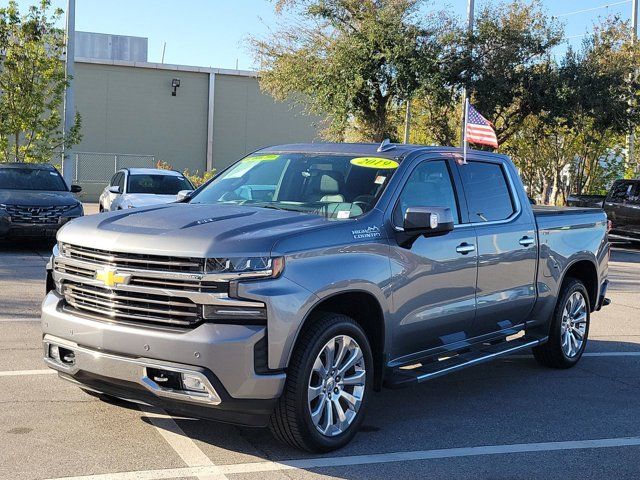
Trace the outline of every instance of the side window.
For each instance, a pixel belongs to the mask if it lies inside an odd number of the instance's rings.
[[[117,173],[113,175],[110,181],[110,182],[109,186],[116,186],[117,184],[117,180],[120,173]]]
[[[607,198],[607,199],[617,203],[633,203],[633,201],[638,202],[637,193],[638,185],[634,185],[634,182],[624,181],[618,181],[620,182],[615,182]]]
[[[394,215],[394,221],[395,225],[401,225],[408,207],[446,207],[450,208],[456,224],[460,222],[454,189],[447,165],[443,159],[435,161],[426,161],[420,164],[411,174],[402,190]]]
[[[469,161],[469,163],[459,167],[464,187],[468,205],[470,222],[484,222],[504,220],[511,216],[515,210],[512,196],[502,166],[498,164],[475,161]]]
[[[119,188],[121,193],[124,192],[125,176],[126,175],[122,172],[121,171],[120,176],[117,182],[118,182],[117,184]]]

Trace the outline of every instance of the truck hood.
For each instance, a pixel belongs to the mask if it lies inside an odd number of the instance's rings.
[[[78,202],[74,194],[68,191],[49,191],[27,190],[8,190],[0,189],[0,204],[32,206],[61,206],[76,205]]]
[[[161,255],[199,257],[250,256],[265,256],[270,254],[275,242],[284,235],[336,223],[318,216],[256,207],[229,205],[194,205],[178,203],[120,211],[82,217],[69,223],[58,232],[58,240],[76,245],[112,251]]]

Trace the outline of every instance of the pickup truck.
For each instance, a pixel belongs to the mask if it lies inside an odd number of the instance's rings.
[[[628,179],[626,180],[617,180],[613,185],[604,201],[603,207],[611,223],[610,239],[614,240],[629,241],[640,245],[640,179]]]
[[[606,303],[608,257],[607,218],[601,209],[531,207],[513,163],[505,156],[470,150],[464,162],[460,149],[392,144],[380,144],[311,144],[275,146],[250,154],[177,203],[88,216],[69,223],[59,231],[48,273],[48,293],[42,305],[43,360],[63,378],[93,394],[155,405],[176,414],[254,426],[269,426],[277,438],[297,448],[318,452],[339,448],[351,440],[361,425],[374,391],[420,383],[494,358],[529,349],[542,365],[563,369],[576,365],[585,350],[591,315]]]

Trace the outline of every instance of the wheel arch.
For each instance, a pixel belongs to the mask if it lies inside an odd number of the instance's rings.
[[[559,284],[558,293],[558,299],[561,290],[568,278],[574,278],[583,282],[589,296],[590,310],[592,312],[596,309],[599,295],[599,291],[598,272],[596,264],[591,260],[582,258],[574,261],[567,266]]]
[[[327,312],[344,314],[355,320],[365,332],[370,343],[374,364],[374,389],[379,390],[382,384],[384,368],[385,350],[385,338],[386,332],[383,309],[381,304],[374,294],[366,290],[353,289],[348,291],[337,292],[319,299],[309,310],[305,316],[296,334],[289,356],[299,341],[302,332],[312,324],[318,316],[318,314]]]

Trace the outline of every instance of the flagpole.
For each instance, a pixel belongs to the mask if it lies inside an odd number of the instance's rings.
[[[468,114],[468,110],[469,102],[467,97],[465,97],[464,102],[464,109],[463,132],[463,158],[462,163],[467,165],[467,144],[468,146],[467,137],[467,130]]]
[[[468,0],[467,7],[467,32],[469,40],[471,40],[471,36],[473,32],[474,28],[474,20],[475,0]],[[463,87],[462,96],[463,94],[463,115],[462,115],[464,122],[462,134],[461,139],[463,144],[463,148],[466,148],[466,122],[468,107],[467,109],[468,97],[468,93],[466,87]],[[470,45],[470,55],[472,52],[472,48]]]

